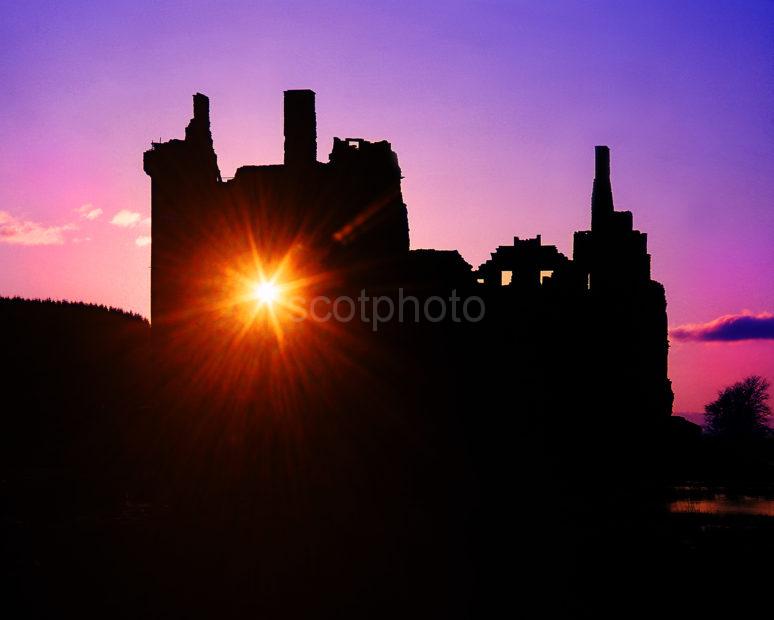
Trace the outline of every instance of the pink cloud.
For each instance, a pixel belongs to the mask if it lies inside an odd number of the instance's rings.
[[[85,204],[75,210],[80,214],[82,218],[89,220],[96,220],[103,214],[103,210],[100,208],[95,208],[90,204]]]
[[[0,211],[0,243],[29,246],[50,245],[61,245],[65,243],[64,235],[65,231],[77,229],[73,224],[58,226],[47,226],[41,223],[16,217],[5,211]]]
[[[121,210],[112,218],[110,223],[117,226],[126,228],[135,226],[142,221],[142,214],[124,209]]]
[[[140,236],[135,239],[135,243],[138,247],[142,247],[147,246],[151,244],[151,237],[149,236]]]
[[[670,329],[670,338],[679,341],[729,341],[774,339],[774,314],[766,312],[755,314],[746,311],[738,314],[725,315],[708,322],[699,324],[688,324]]]

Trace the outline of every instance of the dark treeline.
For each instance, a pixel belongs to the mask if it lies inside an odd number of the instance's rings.
[[[0,302],[0,325],[2,329],[3,401],[1,458],[6,466],[61,466],[103,473],[125,463],[129,453],[128,441],[141,417],[146,396],[150,337],[150,324],[139,315],[104,306],[63,301],[2,298]]]
[[[97,316],[106,312],[115,315],[132,320],[143,322],[148,325],[148,321],[142,315],[116,307],[99,304],[87,303],[78,301],[47,299],[31,299],[16,296],[12,297],[0,297],[0,307],[6,317],[23,317],[28,320],[34,312],[40,317],[51,316],[52,311],[61,314],[69,310],[81,317],[88,315]],[[61,308],[62,310],[51,310],[54,308]]]

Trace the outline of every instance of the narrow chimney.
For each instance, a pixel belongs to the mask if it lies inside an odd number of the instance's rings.
[[[186,129],[186,141],[189,142],[206,146],[212,144],[210,129],[209,107],[209,97],[200,93],[196,93],[193,97],[193,116]]]
[[[197,93],[193,96],[193,117],[186,128],[185,133],[185,142],[192,146],[199,163],[203,169],[203,178],[222,180],[217,163],[217,157],[213,148],[213,142],[210,127],[210,104],[209,99],[205,94]]]
[[[610,151],[608,146],[595,146],[595,179],[610,178]]]
[[[313,164],[317,160],[316,145],[316,128],[315,93],[311,90],[289,90],[284,92],[284,163],[289,166],[300,166]]]
[[[608,146],[595,146],[595,175],[592,194],[592,212],[591,225],[592,231],[604,229],[614,210],[612,191],[610,179],[610,151]]]
[[[203,123],[209,124],[209,100],[207,96],[197,92],[197,93],[193,95],[193,105],[194,119]]]

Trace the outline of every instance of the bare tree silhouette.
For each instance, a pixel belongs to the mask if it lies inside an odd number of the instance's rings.
[[[767,423],[771,413],[768,390],[770,386],[769,382],[761,376],[753,375],[720,391],[716,400],[705,406],[705,418],[709,432],[718,437],[730,439],[750,439],[763,437],[771,433]]]

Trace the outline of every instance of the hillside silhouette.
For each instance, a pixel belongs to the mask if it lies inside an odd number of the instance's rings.
[[[0,323],[4,328],[2,359],[4,390],[2,414],[2,459],[6,466],[69,466],[99,471],[121,465],[129,456],[129,439],[133,437],[147,397],[147,381],[150,358],[150,325],[141,316],[110,307],[76,302],[11,298],[0,298]]]

